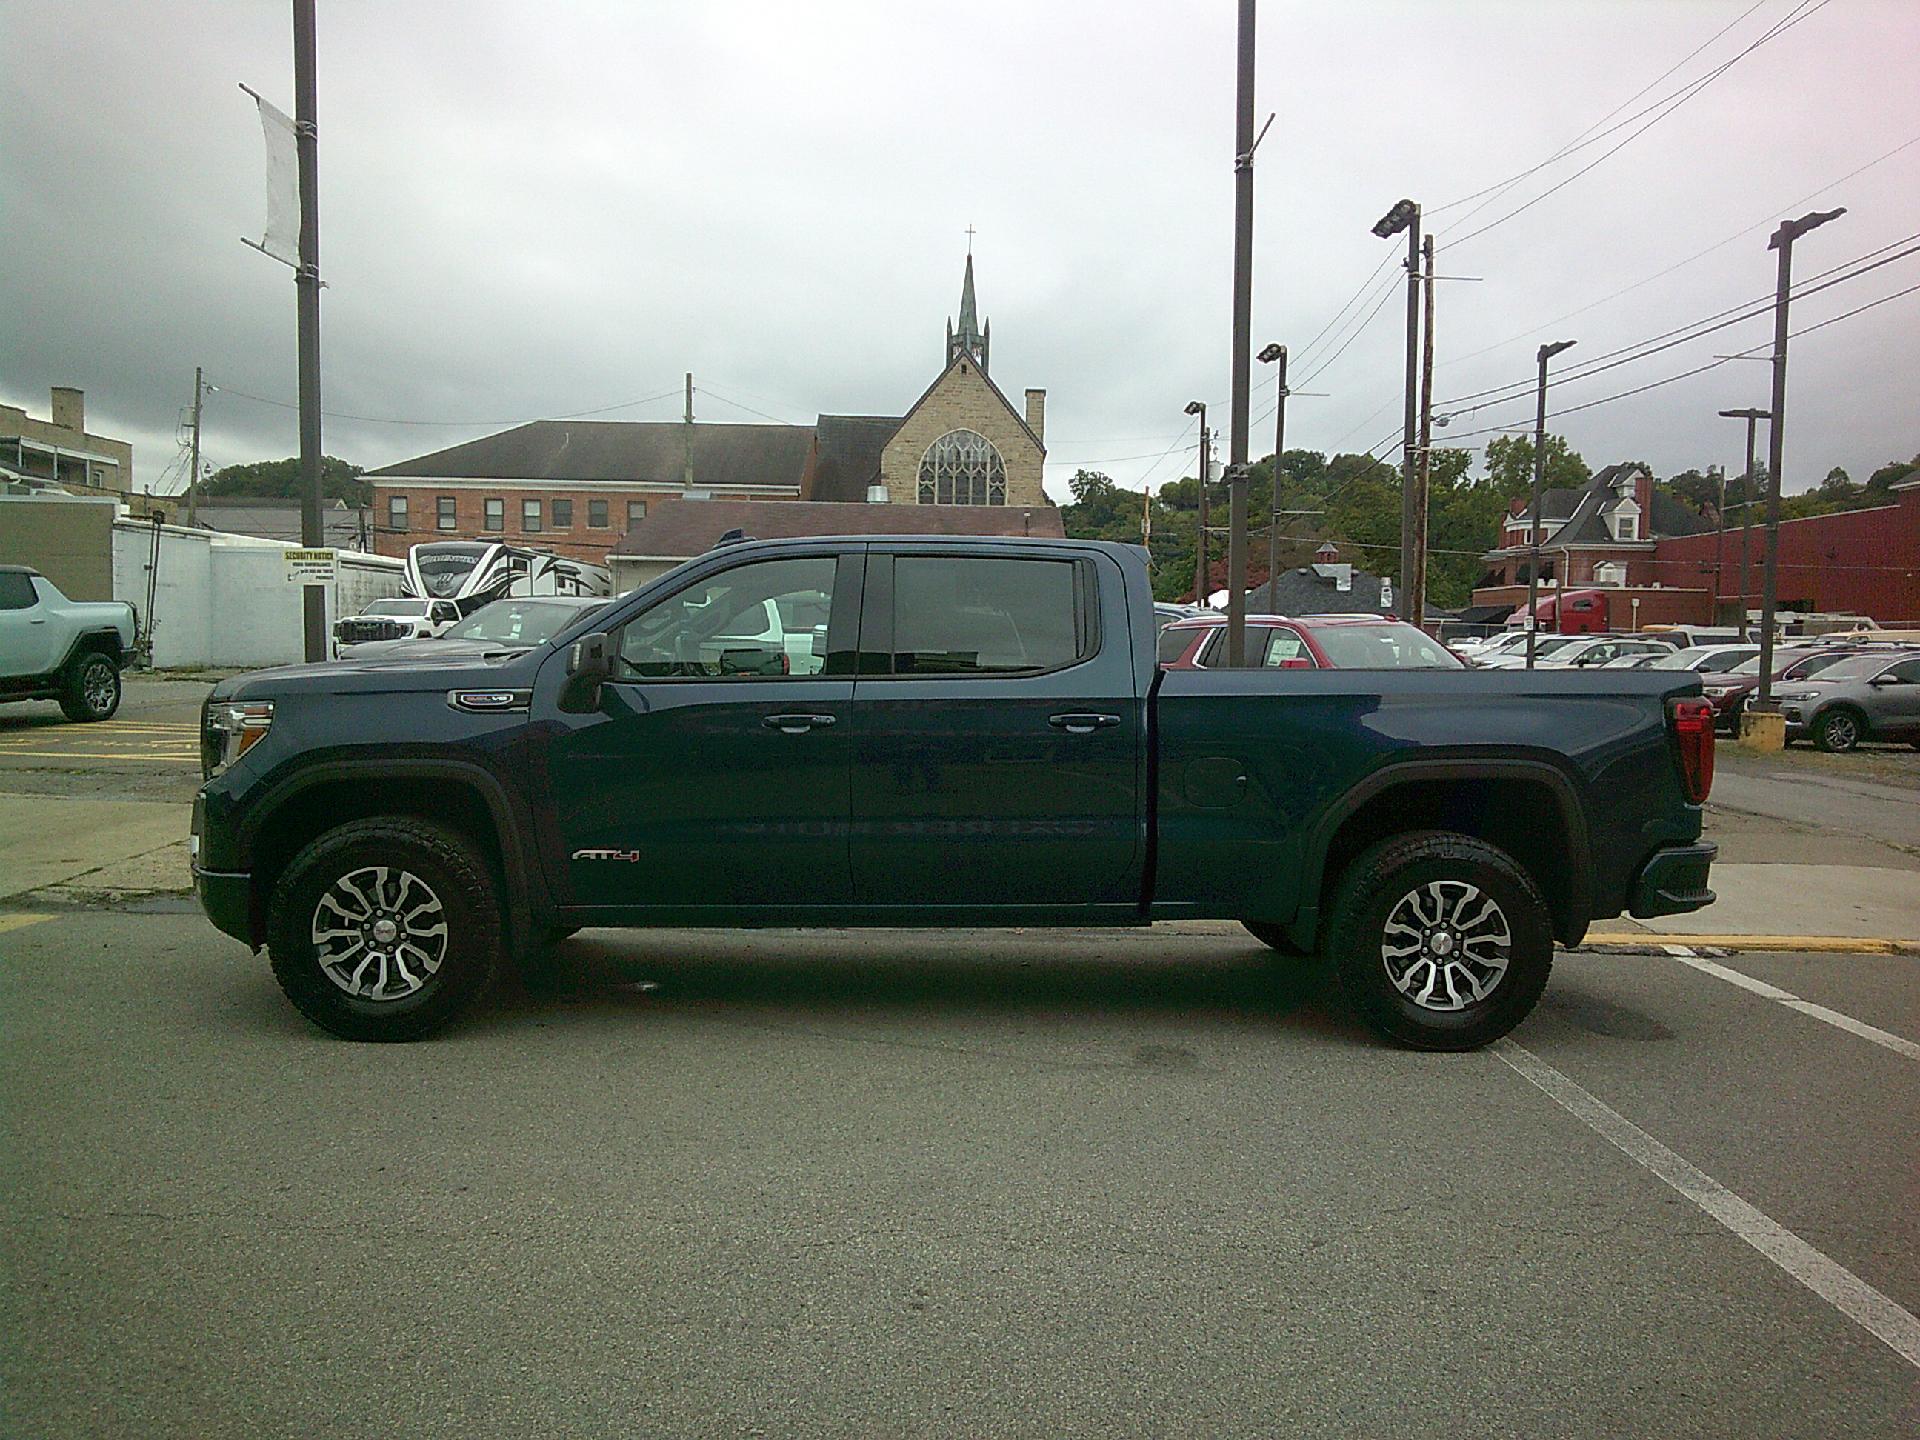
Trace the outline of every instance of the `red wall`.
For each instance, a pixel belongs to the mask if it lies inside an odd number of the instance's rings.
[[[1895,492],[1889,506],[1783,522],[1780,527],[1778,598],[1795,608],[1862,613],[1883,623],[1920,622],[1920,488]],[[1742,531],[1734,530],[1660,540],[1651,567],[1651,578],[1666,586],[1703,587],[1713,592],[1718,567],[1720,596],[1730,605],[1739,599]],[[1750,608],[1759,608],[1765,545],[1765,528],[1757,522],[1747,537],[1749,571],[1746,595]]]

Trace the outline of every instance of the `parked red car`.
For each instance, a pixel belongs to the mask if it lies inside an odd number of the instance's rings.
[[[1294,617],[1254,615],[1247,616],[1246,666],[1256,668],[1313,669],[1462,669],[1464,663],[1444,646],[1410,624],[1367,614],[1343,614]],[[1200,616],[1173,622],[1160,632],[1159,663],[1171,669],[1225,668],[1227,663],[1226,625],[1224,616]]]

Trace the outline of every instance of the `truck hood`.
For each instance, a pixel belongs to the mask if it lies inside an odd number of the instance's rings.
[[[269,699],[285,695],[354,694],[433,691],[459,687],[520,688],[531,685],[535,672],[551,650],[546,644],[525,652],[433,642],[420,653],[284,666],[248,672],[217,683],[209,697],[214,700]]]

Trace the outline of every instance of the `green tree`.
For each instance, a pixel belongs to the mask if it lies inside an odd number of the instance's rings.
[[[223,467],[204,483],[200,492],[203,497],[221,496],[277,498],[298,498],[300,494],[300,465],[297,456],[283,460],[249,462]],[[332,456],[324,456],[322,464],[322,494],[324,498],[344,500],[351,505],[371,504],[372,485],[363,479],[364,468]]]
[[[1508,499],[1530,495],[1536,443],[1531,435],[1495,436],[1486,449],[1487,483]],[[1578,453],[1572,451],[1564,437],[1550,434],[1546,438],[1546,457],[1543,488],[1580,488],[1591,478],[1592,470]]]

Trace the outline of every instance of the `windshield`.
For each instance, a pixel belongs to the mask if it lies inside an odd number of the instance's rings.
[[[364,615],[417,617],[426,613],[428,602],[423,600],[389,599],[374,602],[366,606],[362,612]]]
[[[1158,662],[1165,664],[1178,660],[1192,644],[1195,633],[1195,627],[1176,628],[1168,627],[1160,632],[1158,644]]]
[[[497,643],[528,648],[546,641],[591,608],[552,600],[528,599],[507,599],[492,602],[449,629],[444,638]]]
[[[1334,667],[1345,669],[1417,669],[1456,670],[1464,667],[1456,656],[1414,626],[1401,623],[1316,627],[1311,634]]]
[[[1682,651],[1676,651],[1669,654],[1659,656],[1650,661],[1645,668],[1665,670],[1687,670],[1698,668],[1699,661],[1703,658],[1699,654]]]
[[[1805,678],[1816,673],[1824,680],[1850,680],[1870,678],[1894,662],[1897,657],[1885,654],[1861,653],[1834,658],[1816,670],[1810,667],[1795,678]]]

